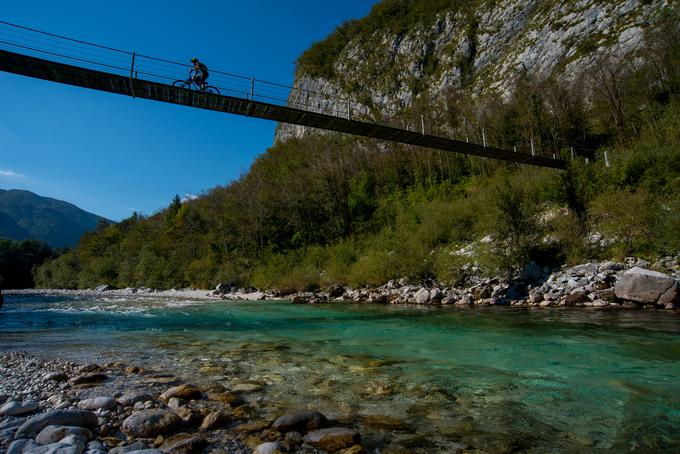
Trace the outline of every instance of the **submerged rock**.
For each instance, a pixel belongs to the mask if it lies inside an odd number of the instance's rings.
[[[201,424],[200,428],[206,430],[210,430],[222,427],[228,424],[231,420],[230,414],[228,412],[221,410],[210,413],[206,416]]]
[[[279,454],[283,453],[281,444],[277,442],[267,442],[257,446],[253,451],[253,454]]]
[[[318,429],[328,424],[328,419],[321,413],[314,411],[307,411],[284,415],[275,420],[271,427],[279,432],[298,431],[305,431]]]
[[[341,449],[347,448],[359,443],[360,441],[360,436],[358,432],[352,429],[339,427],[329,428],[316,430],[309,433],[303,438],[303,441],[314,447],[331,452],[335,452]]]
[[[186,433],[179,433],[181,434],[174,435],[165,440],[160,448],[160,452],[171,454],[189,454],[201,452],[207,441],[202,437]]]
[[[105,374],[101,373],[96,373],[92,374],[87,374],[76,377],[69,380],[69,384],[73,386],[84,384],[89,384],[102,382],[109,378]]]
[[[175,397],[187,400],[194,400],[202,398],[202,392],[197,388],[191,385],[185,384],[172,387],[167,390],[162,394],[159,398],[167,402],[170,398]]]

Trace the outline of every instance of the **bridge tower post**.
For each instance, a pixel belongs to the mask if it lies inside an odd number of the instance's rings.
[[[135,95],[133,81],[133,76],[135,65],[136,52],[133,52],[132,55],[130,71],[129,77],[130,89],[132,97],[136,97]]]

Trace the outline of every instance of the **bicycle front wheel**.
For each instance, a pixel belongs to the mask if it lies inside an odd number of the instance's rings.
[[[220,91],[215,87],[211,86],[207,86],[204,91],[208,93],[213,94],[220,95]]]

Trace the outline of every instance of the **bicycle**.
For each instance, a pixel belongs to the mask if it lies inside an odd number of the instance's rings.
[[[189,78],[185,80],[177,80],[173,82],[172,86],[189,90],[193,90],[207,93],[220,95],[220,90],[213,86],[206,86],[203,90],[199,85],[194,79],[194,77],[197,71],[193,68],[189,73]]]

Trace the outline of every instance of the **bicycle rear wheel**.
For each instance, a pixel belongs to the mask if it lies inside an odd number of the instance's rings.
[[[211,86],[207,86],[204,91],[211,94],[215,94],[220,95],[220,91],[215,87]]]

